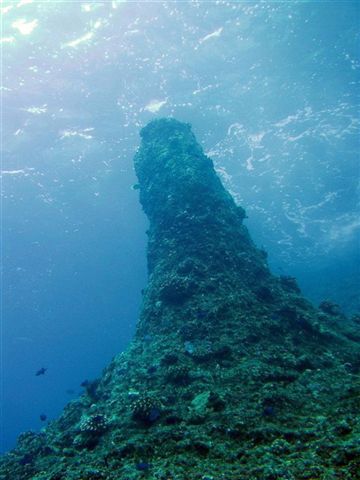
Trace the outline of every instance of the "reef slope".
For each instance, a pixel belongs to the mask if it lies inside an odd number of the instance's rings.
[[[154,120],[141,131],[142,144],[134,159],[139,182],[141,204],[150,221],[148,233],[148,261],[149,279],[135,336],[127,351],[115,357],[100,379],[89,383],[84,394],[66,407],[61,417],[39,433],[28,432],[21,435],[16,448],[1,459],[0,480],[132,480],[136,479],[221,480],[311,480],[359,479],[360,429],[358,421],[360,384],[359,316],[349,320],[329,300],[315,308],[302,296],[294,278],[273,276],[267,266],[266,253],[255,246],[243,224],[245,214],[222,185],[214,170],[212,162],[203,152],[189,126],[172,119]]]

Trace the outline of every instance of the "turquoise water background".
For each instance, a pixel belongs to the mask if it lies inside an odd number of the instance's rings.
[[[359,310],[359,35],[360,13],[359,2],[253,2],[201,1],[186,2],[68,1],[21,1],[1,2],[2,127],[1,164],[2,206],[2,311],[1,450],[12,448],[20,431],[41,429],[40,413],[55,419],[66,403],[81,392],[80,382],[97,377],[112,357],[127,346],[133,334],[141,302],[141,290],[146,283],[146,219],[139,206],[133,162],[141,127],[155,117],[170,116],[189,122],[228,189],[247,212],[249,230],[258,245],[267,249],[273,273],[296,275],[305,294],[316,302],[331,297],[349,314]],[[48,369],[44,376],[34,376],[40,366]]]

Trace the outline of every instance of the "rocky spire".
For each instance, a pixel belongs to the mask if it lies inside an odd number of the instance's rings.
[[[141,131],[142,143],[139,151],[135,157],[135,167],[139,180],[141,204],[151,223],[148,232],[148,256],[149,282],[138,332],[144,334],[153,328],[155,333],[174,330],[174,323],[184,327],[193,321],[199,322],[195,310],[221,309],[231,304],[233,297],[241,294],[245,303],[248,296],[261,294],[263,284],[269,277],[265,253],[256,249],[243,222],[245,215],[244,209],[236,205],[229,193],[225,190],[214,169],[212,161],[206,156],[191,131],[190,126],[172,119],[154,120]],[[179,316],[178,321],[171,317],[176,312]]]
[[[245,213],[225,190],[189,126],[170,118],[152,121],[141,131],[142,143],[135,157],[135,166],[139,181],[141,203],[150,221],[148,251],[149,279],[135,336],[127,351],[115,357],[100,379],[86,383],[84,395],[66,407],[61,417],[39,434],[28,432],[20,436],[17,448],[3,458],[0,469],[0,480],[118,480],[148,478],[152,480],[255,480],[356,479],[360,468],[359,425],[360,316],[350,321],[330,301],[324,301],[318,310],[304,298],[292,277],[276,277],[268,271],[265,252],[256,248],[243,224]]]

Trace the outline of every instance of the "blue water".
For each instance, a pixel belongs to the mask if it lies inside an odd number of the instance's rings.
[[[2,220],[2,372],[1,451],[14,447],[16,436],[26,429],[41,429],[40,413],[55,419],[66,402],[79,395],[81,381],[98,377],[113,355],[126,348],[133,334],[146,278],[146,219],[139,206],[132,161],[139,139],[139,128],[155,117],[170,116],[189,122],[228,188],[248,212],[247,224],[256,243],[267,250],[273,273],[297,275],[305,295],[317,302],[330,297],[349,313],[359,310],[359,37],[360,11],[359,2],[132,2],[120,1],[78,2],[2,1]],[[34,376],[40,366],[48,368],[44,376]]]

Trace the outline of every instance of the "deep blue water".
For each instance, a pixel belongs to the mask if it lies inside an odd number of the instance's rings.
[[[115,354],[127,347],[133,333],[141,301],[141,290],[146,283],[145,234],[147,223],[139,205],[132,162],[141,127],[154,117],[171,116],[191,123],[199,141],[213,161],[224,182],[249,215],[247,223],[254,240],[268,251],[273,273],[297,275],[304,293],[316,302],[328,297],[336,301],[349,313],[359,310],[359,38],[360,8],[358,2],[223,2],[217,2],[37,1],[2,1],[2,237],[3,286],[2,291],[1,450],[12,448],[20,431],[41,428],[40,413],[54,419],[67,401],[79,394],[81,381],[97,377]],[[44,376],[34,376],[39,367],[49,368]]]

